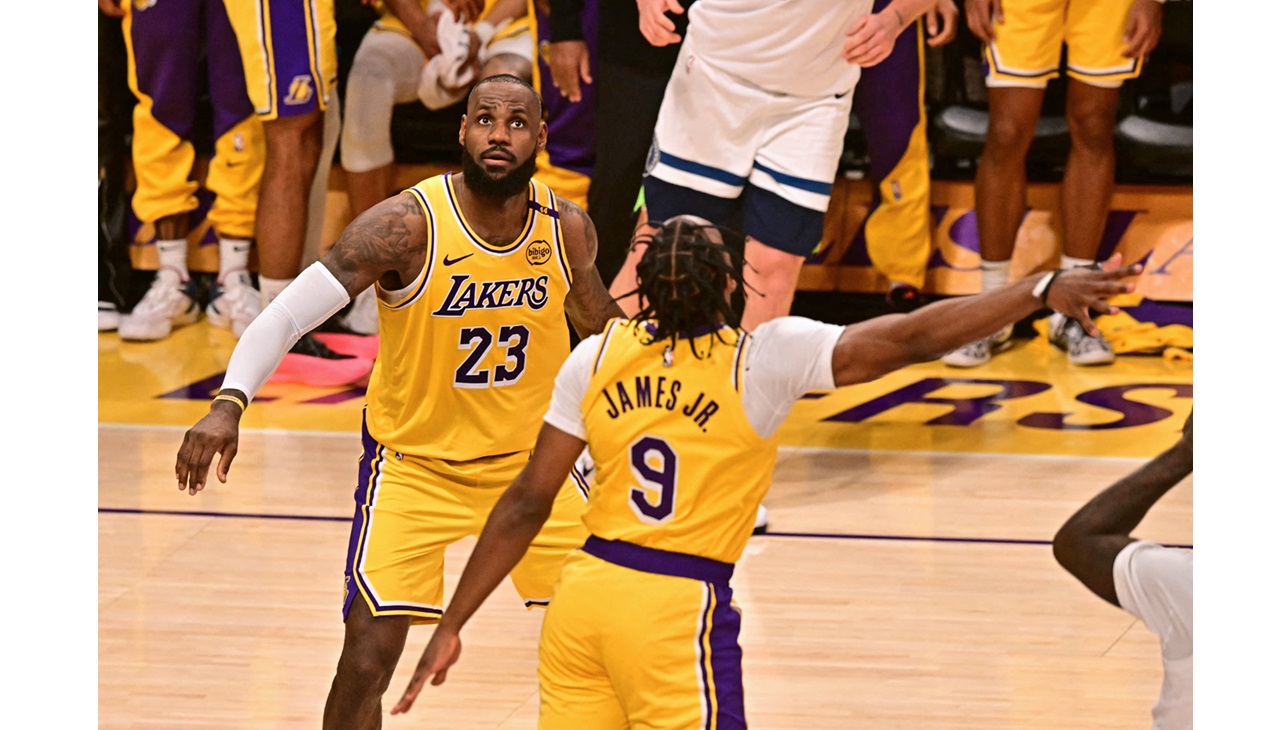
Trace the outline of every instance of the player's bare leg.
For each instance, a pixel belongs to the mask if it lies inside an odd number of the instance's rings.
[[[981,256],[985,261],[1007,261],[1011,259],[1018,231],[1024,216],[1027,204],[1026,157],[1033,139],[1045,92],[1043,88],[1011,88],[997,87],[989,89],[989,126],[986,140],[975,176],[975,197]]]
[[[267,151],[260,193],[257,227],[259,274],[272,279],[288,280],[297,276],[302,258],[307,227],[309,196],[323,146],[323,113],[317,111],[294,117],[284,117],[264,122]]]
[[[742,323],[742,329],[752,331],[763,323],[790,313],[804,257],[767,246],[751,237],[746,237],[744,256],[747,265],[744,269],[744,281],[747,285]]]
[[[383,714],[381,700],[390,683],[397,663],[402,653],[412,619],[407,616],[373,617],[364,599],[356,598],[352,603],[345,625],[344,645],[324,709],[323,726],[326,730],[369,730],[381,727]]]
[[[1068,80],[1067,117],[1071,146],[1064,172],[1060,197],[1063,233],[1063,252],[1069,257],[1095,260],[1105,226],[1114,187],[1115,171],[1114,133],[1120,89],[1092,86],[1073,78]]]

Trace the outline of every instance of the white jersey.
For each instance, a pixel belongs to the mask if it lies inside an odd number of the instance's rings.
[[[795,402],[808,391],[834,389],[832,354],[843,327],[791,316],[772,320],[759,326],[751,336],[755,346],[748,349],[743,370],[742,404],[749,422],[758,435],[767,439],[779,428]],[[586,428],[581,406],[592,371],[593,358],[599,347],[600,335],[593,335],[580,342],[563,365],[557,378],[550,408],[544,420],[560,430],[586,441]]]
[[[1160,639],[1164,674],[1160,696],[1152,711],[1154,730],[1191,730],[1193,703],[1193,635],[1193,563],[1191,550],[1166,547],[1150,541],[1135,541],[1126,546],[1117,556],[1113,569],[1116,591],[1121,607],[1139,619]]]
[[[856,19],[871,12],[873,0],[698,0],[690,9],[686,43],[691,43],[698,60],[765,90],[776,93],[812,97],[843,94],[853,89],[860,75],[860,68],[847,62],[842,55],[845,32]]]

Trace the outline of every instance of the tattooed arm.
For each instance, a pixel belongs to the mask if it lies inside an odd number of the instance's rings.
[[[187,431],[177,456],[175,469],[179,488],[194,495],[204,488],[213,456],[220,456],[216,476],[224,484],[238,448],[238,424],[243,411],[301,336],[318,326],[344,307],[352,297],[379,280],[388,288],[399,288],[417,276],[425,262],[426,217],[413,196],[405,193],[378,204],[352,222],[321,261],[311,265],[283,290],[246,329],[233,350],[217,400],[211,404],[209,413]]]
[[[355,219],[343,232],[329,251],[320,261],[353,298],[377,280],[387,289],[400,289],[416,277],[425,263],[426,222],[423,211],[412,194],[402,193],[376,205]]]
[[[581,207],[567,200],[557,197],[566,253],[573,276],[573,282],[564,307],[579,338],[602,332],[606,323],[612,318],[626,316],[603,284],[595,264],[598,245],[595,227]]]

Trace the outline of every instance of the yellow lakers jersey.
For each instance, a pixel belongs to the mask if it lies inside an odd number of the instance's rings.
[[[740,557],[754,526],[757,508],[769,486],[777,452],[777,437],[762,438],[753,430],[742,405],[741,391],[744,357],[752,339],[742,331],[724,326],[717,331],[695,335],[692,343],[703,357],[695,357],[684,337],[669,351],[670,340],[649,342],[647,324],[614,319],[603,333],[582,406],[588,441],[596,466],[596,478],[583,519],[593,536],[732,563]]]
[[[531,180],[527,216],[523,232],[508,245],[496,246],[481,239],[461,214],[451,173],[427,179],[409,189],[423,209],[427,220],[426,256],[422,273],[408,286],[392,294],[379,289],[379,349],[367,390],[367,427],[373,438],[396,452],[449,460],[467,460],[531,449],[550,401],[556,374],[570,351],[564,303],[572,280],[554,196],[545,185]]]

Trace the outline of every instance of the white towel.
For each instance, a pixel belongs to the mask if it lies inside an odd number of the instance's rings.
[[[472,54],[473,37],[478,40],[477,48],[482,48],[492,37],[496,31],[493,25],[482,20],[473,26],[457,20],[451,11],[447,8],[442,11],[437,28],[437,41],[442,51],[425,63],[421,71],[418,86],[418,97],[428,109],[436,110],[451,106],[464,98],[477,73],[476,56]]]

